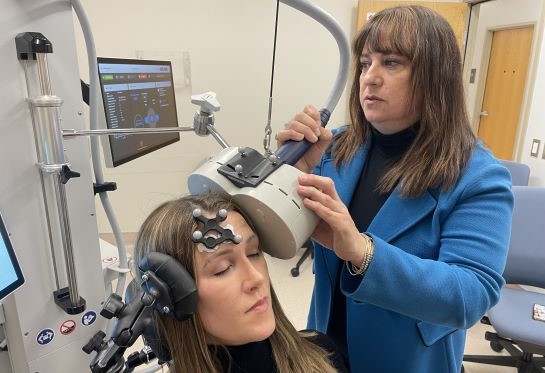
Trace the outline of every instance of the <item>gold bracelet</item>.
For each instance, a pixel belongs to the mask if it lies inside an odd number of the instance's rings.
[[[346,262],[346,266],[349,273],[354,276],[363,275],[366,271],[374,255],[374,243],[371,237],[363,233],[360,234],[366,238],[366,243],[365,248],[364,255],[361,266],[358,267],[351,263]]]

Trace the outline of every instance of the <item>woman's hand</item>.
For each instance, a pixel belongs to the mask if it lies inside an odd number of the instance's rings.
[[[300,141],[305,139],[314,144],[294,166],[300,170],[307,173],[311,172],[313,168],[317,165],[332,138],[331,131],[321,127],[320,116],[319,112],[313,105],[307,105],[302,112],[296,114],[294,118],[285,125],[285,129],[281,130],[276,134],[277,146],[280,147],[285,141],[289,140]]]
[[[298,177],[299,184],[297,191],[300,196],[304,198],[304,205],[316,213],[321,220],[313,233],[313,238],[325,246],[333,250],[340,259],[351,262],[358,266],[362,263],[364,256],[364,250],[366,243],[366,239],[362,237],[350,215],[347,208],[338,196],[334,183],[330,178],[309,174]]]

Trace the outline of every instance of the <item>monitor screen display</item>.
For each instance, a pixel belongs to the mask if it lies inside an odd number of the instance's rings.
[[[137,128],[178,127],[171,61],[136,60],[98,57],[98,63],[99,77],[104,105],[107,128],[112,129]],[[115,167],[180,140],[180,133],[165,133],[163,134],[120,134],[104,136],[107,140],[106,161],[107,165]]]
[[[10,238],[3,221],[2,217],[0,215],[0,229],[1,233],[0,248],[0,301],[24,283],[24,279],[18,262],[16,258],[15,253],[11,244]]]

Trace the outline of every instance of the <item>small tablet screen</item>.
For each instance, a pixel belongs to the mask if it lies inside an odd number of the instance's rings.
[[[24,279],[13,249],[9,235],[4,224],[3,219],[0,214],[0,229],[2,238],[0,241],[0,301],[24,283]]]
[[[138,60],[98,57],[99,74],[106,117],[106,122],[108,129],[134,129],[145,128],[178,127],[177,114],[171,61]],[[181,140],[178,132],[172,133],[141,134],[137,135],[119,134],[108,136],[111,154],[105,155],[109,159],[111,155],[112,167],[117,166]]]

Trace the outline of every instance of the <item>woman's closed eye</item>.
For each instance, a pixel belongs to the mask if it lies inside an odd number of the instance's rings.
[[[223,263],[219,263],[213,273],[214,276],[220,276],[224,275],[233,267],[233,263],[231,262],[225,262]],[[259,258],[262,254],[261,250],[257,249],[254,251],[248,252],[246,255],[250,260]]]
[[[220,267],[212,274],[215,276],[220,276],[224,275],[232,268],[232,264],[225,264],[225,265],[218,266]]]
[[[257,258],[261,256],[262,255],[261,250],[255,250],[257,251],[253,251],[247,254],[247,257],[250,258]]]

